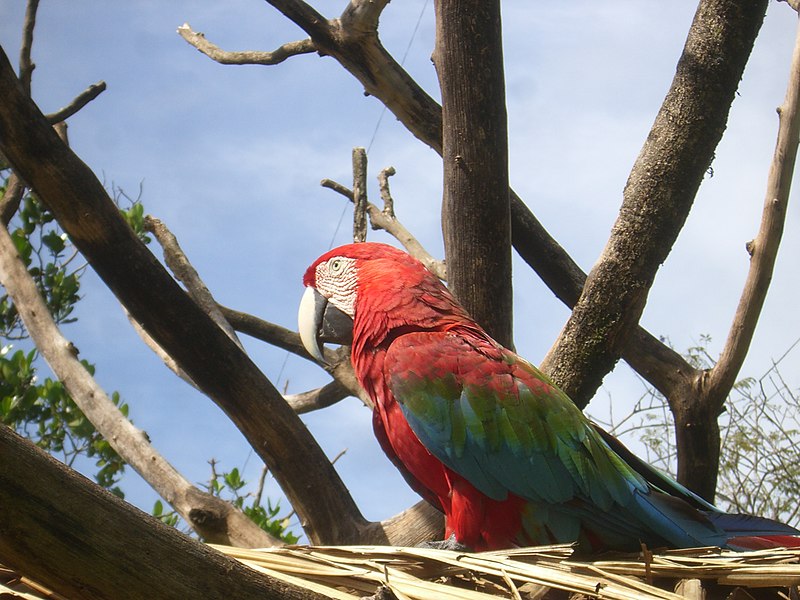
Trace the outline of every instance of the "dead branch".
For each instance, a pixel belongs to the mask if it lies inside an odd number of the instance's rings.
[[[437,260],[427,252],[420,242],[409,232],[395,216],[393,201],[389,190],[388,177],[395,174],[394,167],[387,167],[381,171],[378,177],[381,194],[384,204],[384,209],[382,210],[364,198],[364,207],[372,228],[376,230],[382,229],[391,235],[401,243],[410,254],[422,262],[427,268],[441,279],[446,281],[446,273],[445,262]],[[352,190],[328,178],[321,180],[321,185],[346,197],[355,204],[355,196]],[[354,214],[354,224],[356,218]]]
[[[78,359],[75,347],[61,334],[35,284],[18,255],[7,231],[0,226],[0,280],[10,296],[33,341],[55,374],[64,384],[73,400],[87,418],[127,464],[135,470],[205,539],[219,543],[257,547],[264,545],[277,545],[282,543],[268,534],[230,504],[196,488],[156,451],[145,434],[131,423],[120,411]]]
[[[325,408],[334,404],[347,397],[352,395],[351,391],[336,380],[320,388],[302,393],[286,395],[284,397],[287,402],[297,414],[302,414]]]
[[[314,361],[313,357],[306,351],[297,333],[293,331],[259,318],[253,315],[232,309],[220,304],[216,305],[226,320],[236,330],[293,353],[310,361]]]
[[[779,126],[775,150],[768,176],[767,187],[760,228],[755,239],[747,244],[747,250],[750,256],[750,268],[725,346],[717,363],[711,370],[701,387],[708,396],[708,400],[716,402],[721,405],[733,385],[746,356],[768,291],[783,231],[800,135],[800,30],[799,26],[792,58],[786,95],[783,104],[778,108]]]
[[[6,187],[2,199],[0,199],[0,221],[3,227],[7,227],[14,215],[18,210],[25,191],[25,185],[22,181],[13,171],[9,176],[6,182]]]
[[[67,105],[53,113],[46,115],[46,119],[53,124],[63,121],[75,114],[90,102],[99,96],[107,87],[103,80],[98,83],[91,85],[77,96]]]
[[[19,65],[19,80],[27,96],[31,96],[31,87],[32,75],[35,65],[32,61],[31,55],[36,18],[36,14],[38,9],[39,0],[28,0],[26,7],[25,19],[24,20]]]
[[[312,542],[343,543],[359,540],[359,532],[367,523],[317,442],[267,378],[226,334],[193,302],[129,228],[96,176],[58,137],[21,86],[4,52],[0,52],[0,125],[0,150],[51,210],[84,257],[135,318],[209,396],[220,405],[268,466],[301,518],[301,522]]]
[[[245,51],[233,52],[224,50],[206,39],[203,33],[194,32],[187,22],[177,29],[180,36],[199,51],[216,62],[227,65],[274,65],[282,62],[292,56],[316,52],[316,47],[310,39],[301,40],[284,44],[272,52],[260,51]]]
[[[396,169],[392,165],[381,170],[378,176],[379,188],[380,195],[384,205],[382,213],[389,218],[393,219],[395,218],[394,207],[394,201],[390,191],[389,181],[389,177],[396,175]]]
[[[252,337],[284,349],[313,362],[317,362],[308,353],[303,346],[297,333],[254,316],[219,305],[220,310],[235,329]],[[342,348],[335,350],[326,348],[324,351],[327,365],[319,365],[327,370],[350,394],[362,400],[366,405],[371,406],[371,401],[356,379],[349,357],[349,348]],[[314,401],[319,402],[331,400],[334,387],[325,391],[325,397]],[[314,392],[307,392],[303,403],[312,399]]]
[[[353,241],[357,243],[366,241],[367,231],[367,217],[366,213],[367,197],[366,181],[367,171],[367,161],[366,150],[362,147],[355,147],[352,152],[353,185],[352,192],[354,208],[353,213],[354,217],[353,226]]]
[[[687,373],[691,378],[667,397],[676,422],[676,442],[680,457],[686,458],[678,461],[678,479],[708,499],[713,498],[718,475],[720,451],[718,418],[746,356],[766,297],[783,231],[800,132],[800,33],[799,29],[792,58],[786,96],[783,104],[779,109],[779,127],[775,151],[770,168],[760,228],[756,238],[746,246],[751,257],[749,271],[723,351],[716,365],[708,371]]]
[[[541,364],[573,400],[584,406],[607,373],[614,367],[630,334],[637,325],[658,269],[666,259],[692,207],[696,194],[724,131],[730,107],[766,10],[766,0],[742,4],[736,0],[701,0],[688,34],[672,83],[627,181],[619,214],[603,252],[585,282],[582,293],[558,339]]]
[[[130,313],[123,305],[123,307],[126,317],[136,333],[145,344],[164,363],[167,368],[184,381],[191,386],[201,392],[203,391],[180,366],[152,337]]]
[[[180,282],[184,284],[189,294],[195,301],[228,336],[241,350],[243,347],[234,330],[223,315],[209,290],[196,271],[181,248],[176,238],[164,223],[157,218],[147,215],[144,219],[144,229],[153,234],[162,247],[166,264]]]

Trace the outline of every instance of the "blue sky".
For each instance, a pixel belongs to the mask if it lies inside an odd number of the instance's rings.
[[[102,180],[136,196],[141,184],[146,211],[163,220],[174,233],[218,301],[294,329],[304,268],[330,246],[348,242],[350,217],[342,198],[318,185],[325,176],[350,185],[351,147],[369,145],[371,200],[378,201],[376,174],[387,165],[398,169],[391,181],[398,217],[437,256],[443,255],[440,229],[441,159],[407,132],[332,59],[305,54],[273,67],[217,65],[186,44],[175,31],[184,21],[225,49],[268,49],[305,36],[264,1],[240,0],[225,2],[45,2],[40,5],[34,48],[33,96],[46,113],[62,106],[91,83],[105,79],[109,89],[69,122],[71,146]],[[504,27],[512,186],[585,270],[591,268],[605,242],[617,212],[626,178],[673,76],[696,3],[617,0],[602,3],[581,0],[567,3],[505,3]],[[772,2],[714,162],[714,176],[705,179],[690,219],[656,281],[642,322],[652,333],[669,337],[680,350],[711,334],[713,355],[721,349],[748,267],[744,244],[756,234],[777,127],[775,109],[782,101],[798,17],[786,4]],[[226,469],[246,464],[246,476],[255,481],[260,465],[240,434],[211,402],[172,375],[133,333],[113,296],[89,273],[77,323],[64,331],[97,367],[97,378],[107,390],[118,390],[130,405],[134,422],[148,432],[156,447],[192,481],[207,480],[212,456]],[[304,419],[331,457],[348,448],[336,466],[368,518],[387,518],[417,500],[374,443],[367,409],[351,399]],[[759,375],[800,336],[796,305],[800,215],[793,199],[771,292],[743,374]],[[405,65],[434,98],[439,95],[430,56],[434,42],[432,1],[390,2],[381,19],[381,40],[398,59],[409,49]],[[569,313],[521,262],[515,270],[516,343],[520,353],[536,363],[544,357]],[[296,393],[325,383],[325,374],[299,359],[245,338],[248,351],[277,386]],[[641,385],[621,363],[590,405],[590,412],[605,417],[610,397],[619,416],[641,395]],[[13,61],[17,58],[24,1],[0,0],[0,42]],[[156,496],[130,472],[124,484],[129,500],[149,511]],[[783,370],[791,379],[800,367],[800,350],[790,355]],[[316,8],[334,17],[345,4],[321,1]],[[266,493],[281,495],[273,481]],[[371,239],[389,241],[383,234],[370,233]]]

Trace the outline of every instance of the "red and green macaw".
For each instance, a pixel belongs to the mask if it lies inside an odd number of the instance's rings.
[[[299,312],[300,334],[307,350],[321,362],[324,341],[352,345],[352,363],[358,380],[374,402],[374,431],[383,449],[414,490],[446,515],[446,537],[456,545],[478,551],[519,546],[577,542],[583,551],[638,550],[642,542],[651,548],[710,546],[749,548],[800,544],[799,531],[774,521],[745,515],[727,515],[635,457],[615,439],[592,424],[568,397],[534,366],[493,340],[463,309],[437,277],[406,253],[385,244],[363,243],[341,246],[319,257],[304,274],[305,291]]]

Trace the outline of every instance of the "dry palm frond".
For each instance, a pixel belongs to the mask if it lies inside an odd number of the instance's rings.
[[[601,560],[581,561],[572,557],[572,548],[566,545],[515,549],[481,553],[460,553],[436,549],[371,546],[339,546],[331,547],[291,546],[254,550],[214,545],[216,549],[271,577],[338,600],[357,600],[377,593],[380,588],[388,588],[398,600],[474,600],[539,598],[549,589],[563,590],[579,598],[600,598],[610,600],[674,600],[703,597],[702,586],[731,586],[717,589],[714,597],[753,597],[735,591],[739,588],[791,588],[791,593],[770,592],[774,598],[797,598],[800,581],[800,549],[776,549],[739,553],[709,547],[641,555],[618,555]],[[0,566],[0,598],[32,600],[68,600]]]
[[[672,591],[680,580],[695,580],[727,586],[752,587],[787,587],[800,585],[800,550],[768,550],[742,553],[709,548],[673,551],[648,556],[647,561],[631,556],[599,561],[583,562],[570,559],[572,551],[569,546],[537,547],[471,554],[420,548],[398,548],[373,546],[321,547],[290,547],[252,550],[215,546],[219,550],[266,574],[342,600],[352,600],[374,593],[382,586],[388,587],[398,599],[419,600],[522,598],[520,591],[527,585],[558,589],[590,597],[624,600],[675,600],[685,597]],[[654,581],[667,585],[668,589],[654,585]]]

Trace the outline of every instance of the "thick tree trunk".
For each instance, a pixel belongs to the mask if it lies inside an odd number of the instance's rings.
[[[133,508],[120,499],[63,465],[5,426],[0,427],[0,561],[32,579],[73,600],[94,599],[119,600],[149,598],[218,598],[313,599],[321,596],[260,574]]]
[[[71,240],[133,317],[195,383],[227,413],[275,476],[299,515],[309,539],[317,543],[353,543],[360,540],[360,533],[368,524],[314,438],[268,380],[236,344],[197,306],[132,232],[92,171],[60,140],[30,98],[26,96],[4,53],[0,50],[0,148],[16,170],[50,208]]]
[[[603,378],[615,365],[640,318],[657,271],[668,255],[688,215],[700,184],[710,165],[725,128],[730,108],[766,10],[767,0],[701,0],[671,87],[631,173],[623,194],[622,207],[604,251],[588,276],[581,295],[557,343],[545,359],[543,367],[582,408],[595,393]]]
[[[437,35],[434,57],[442,94],[444,189],[442,212],[448,283],[454,294],[474,317],[496,340],[513,348],[512,314],[511,235],[508,177],[507,124],[505,99],[500,10],[499,0],[436,0]]]

